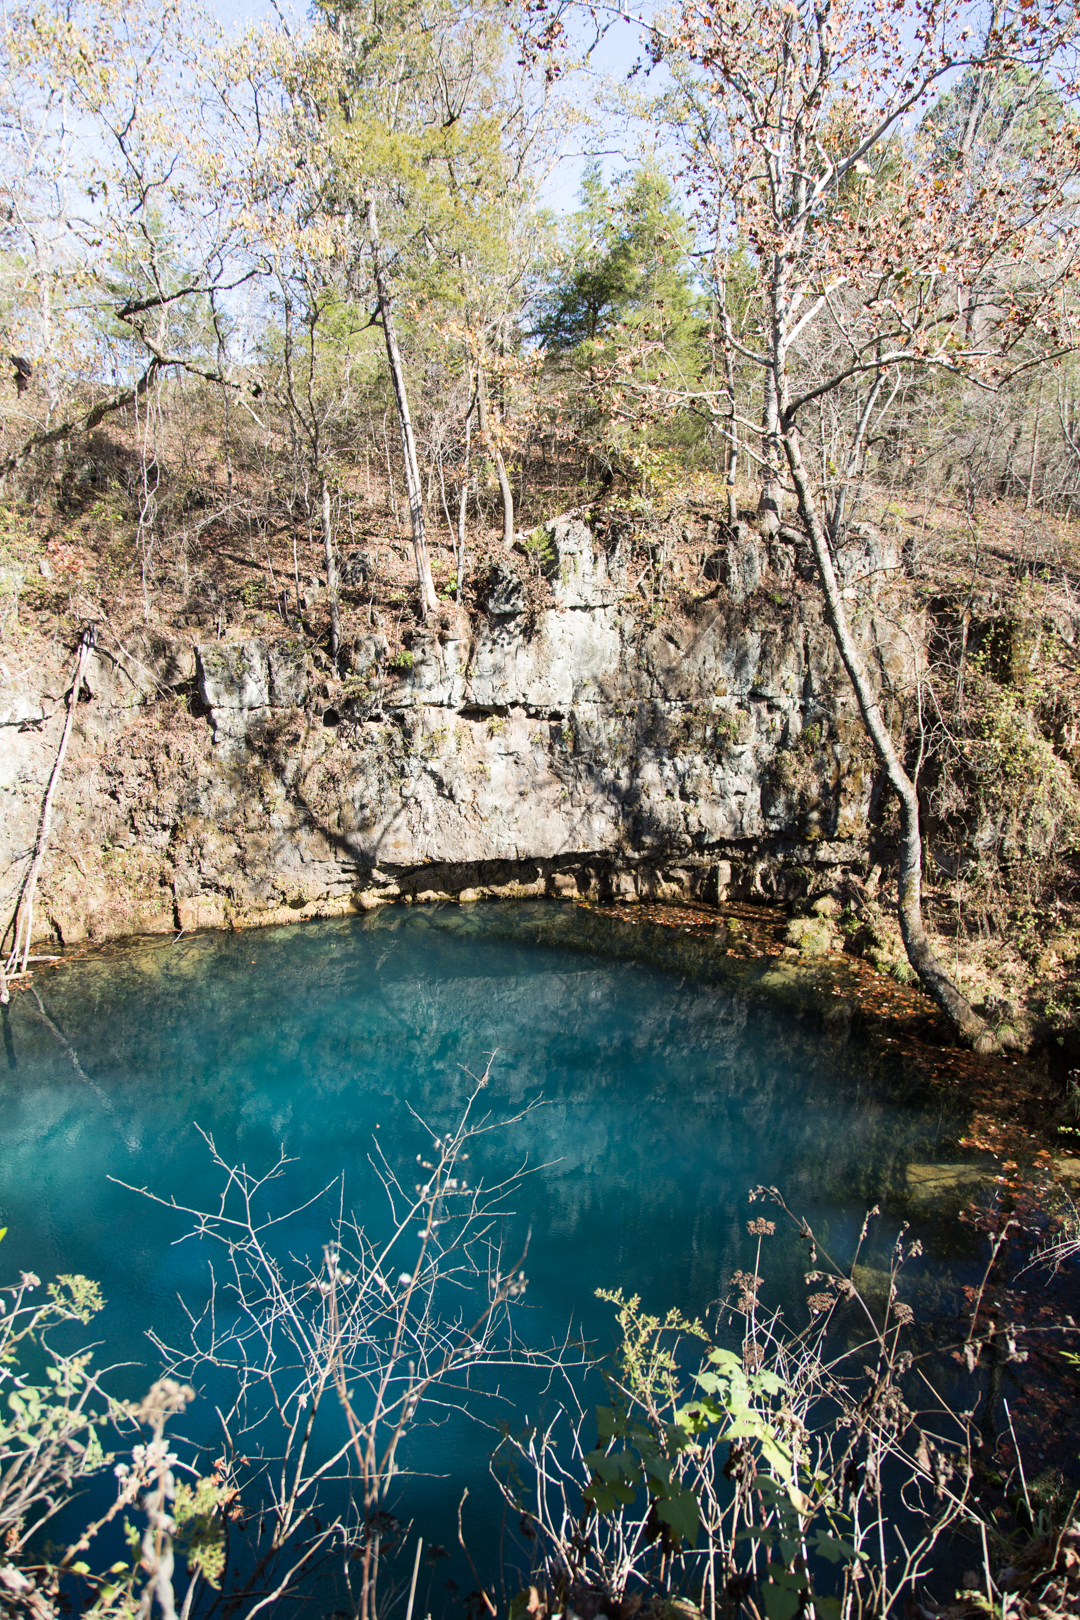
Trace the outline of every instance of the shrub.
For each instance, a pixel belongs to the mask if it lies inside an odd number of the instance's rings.
[[[900,1232],[881,1289],[869,1298],[856,1282],[871,1211],[849,1264],[842,1268],[821,1250],[809,1225],[792,1217],[775,1187],[751,1195],[773,1201],[807,1249],[805,1321],[799,1326],[763,1302],[762,1247],[777,1231],[772,1219],[750,1220],[758,1252],[753,1272],[736,1271],[717,1325],[727,1343],[712,1342],[700,1322],[643,1312],[639,1299],[604,1293],[616,1307],[622,1342],[606,1373],[609,1398],[591,1417],[581,1408],[540,1429],[506,1433],[494,1460],[496,1479],[532,1540],[531,1586],[515,1606],[538,1620],[558,1612],[633,1614],[646,1601],[657,1615],[681,1598],[707,1614],[785,1620],[812,1614],[827,1620],[886,1615],[900,1608],[932,1570],[935,1551],[954,1526],[986,1529],[972,1494],[973,1450],[980,1443],[969,1414],[954,1413],[926,1374],[930,1353],[915,1350],[913,1310],[898,1297],[903,1263],[921,1251]],[[961,1355],[974,1369],[983,1343],[973,1323]],[[890,1499],[906,1519],[894,1524]]]

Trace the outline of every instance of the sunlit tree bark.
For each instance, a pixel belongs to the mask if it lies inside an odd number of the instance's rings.
[[[761,423],[743,422],[761,443],[760,527],[768,535],[783,534],[783,485],[790,478],[825,599],[827,615],[870,741],[900,807],[899,912],[908,958],[923,984],[968,1043],[988,1044],[989,1033],[929,945],[922,917],[922,844],[918,787],[884,718],[848,618],[832,557],[851,519],[867,451],[903,381],[937,371],[992,394],[1029,368],[1072,352],[1080,338],[1073,288],[1080,242],[1074,197],[1080,142],[1076,121],[1062,112],[1078,35],[1075,15],[997,8],[983,14],[977,43],[972,19],[944,0],[911,0],[887,16],[854,0],[766,0],[750,9],[731,0],[686,0],[676,11],[646,24],[653,56],[665,60],[686,89],[671,133],[681,143],[701,219],[711,223],[713,253],[744,251],[753,272],[753,310],[741,331],[721,328],[728,360],[758,370],[765,400]],[[972,120],[985,119],[986,86],[1009,75],[1026,85],[1034,78],[1056,87],[1058,114],[1028,126],[1023,161],[1001,140],[971,165]],[[826,401],[843,427],[837,466],[812,479],[804,456],[800,424]],[[959,69],[975,87],[957,153],[944,161],[931,110],[945,102]],[[724,400],[690,386],[677,397],[723,418]]]
[[[393,312],[393,298],[382,258],[377,216],[373,196],[369,194],[365,202],[365,216],[377,291],[379,319],[384,338],[397,409],[401,437],[415,562],[423,614],[425,618],[437,611],[438,601],[432,578],[426,537],[424,493],[419,470],[403,360],[398,342]]]

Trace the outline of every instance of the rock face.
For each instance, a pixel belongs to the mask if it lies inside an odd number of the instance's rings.
[[[649,624],[630,590],[620,542],[598,543],[583,515],[569,514],[497,566],[488,582],[487,613],[471,623],[461,609],[447,609],[394,660],[376,631],[349,648],[344,682],[320,672],[299,643],[253,639],[190,646],[163,635],[94,655],[37,908],[43,924],[66,942],[93,935],[333,914],[402,898],[499,895],[774,896],[796,891],[810,869],[863,862],[874,765],[814,590],[776,589],[763,557],[727,545],[712,596]],[[64,713],[64,677],[0,668],[0,865],[9,897],[25,864]],[[895,562],[857,536],[842,567],[853,620],[884,683],[906,684],[913,640],[875,601]],[[549,605],[530,610],[528,579],[546,575]]]

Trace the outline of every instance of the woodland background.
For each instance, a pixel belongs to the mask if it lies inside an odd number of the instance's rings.
[[[347,683],[354,637],[376,625],[406,666],[412,628],[451,605],[479,613],[492,564],[512,549],[535,594],[544,592],[544,519],[580,503],[604,502],[641,527],[637,609],[653,622],[721,588],[715,547],[753,525],[771,543],[774,594],[819,587],[812,532],[833,552],[853,526],[900,537],[905,585],[927,628],[919,680],[891,704],[884,740],[911,781],[933,922],[969,995],[1011,1022],[1069,1031],[1072,1021],[1078,792],[1076,509],[1080,496],[1075,254],[1077,163],[1073,14],[1033,4],[904,8],[695,5],[638,19],[597,8],[407,3],[317,8],[300,28],[280,22],[230,35],[190,7],[98,3],[12,8],[3,27],[0,325],[12,366],[0,441],[5,516],[0,557],[0,631],[7,654],[75,636],[85,620],[303,636]],[[573,211],[545,209],[568,149],[591,151]],[[612,30],[639,43],[631,72],[606,79],[598,67]]]

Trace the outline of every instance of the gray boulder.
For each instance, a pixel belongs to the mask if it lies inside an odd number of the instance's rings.
[[[195,648],[199,699],[211,710],[222,708],[248,710],[269,706],[270,700],[270,675],[265,645],[260,640],[253,639],[239,642],[215,642],[199,645]]]

